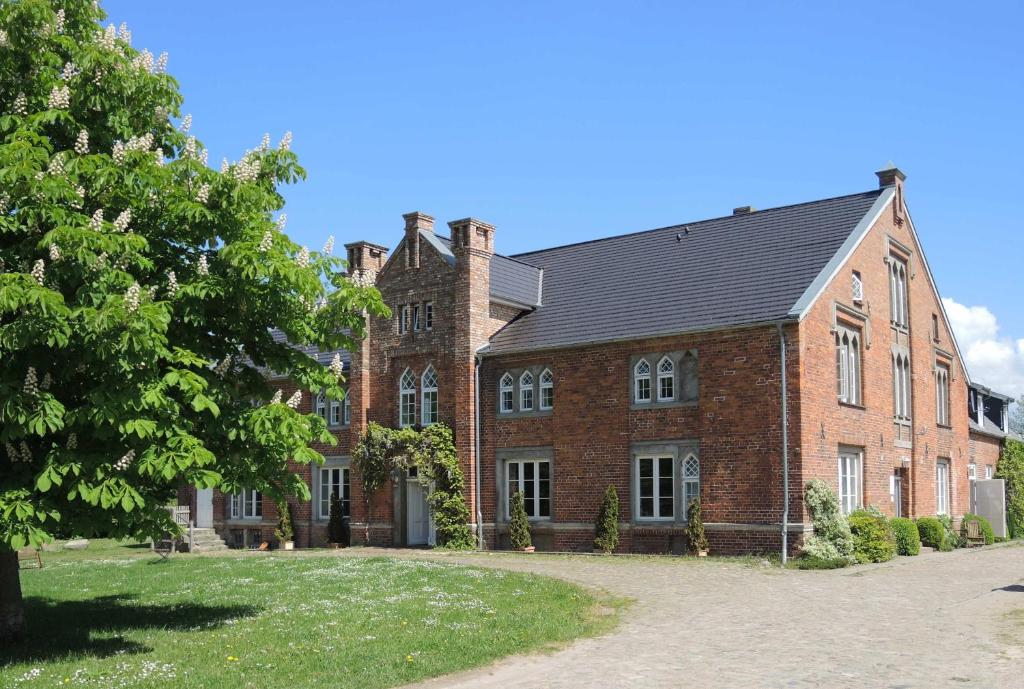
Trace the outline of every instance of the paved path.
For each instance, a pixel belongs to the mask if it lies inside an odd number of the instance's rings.
[[[490,667],[428,681],[419,687],[492,689],[671,687],[846,688],[1024,687],[1024,617],[1017,623],[1006,617],[1010,610],[1024,610],[1024,547],[1010,546],[901,558],[890,563],[826,572],[802,572],[742,566],[730,563],[650,559],[488,555],[449,556],[405,551],[407,557],[442,557],[472,564],[552,575],[636,599],[620,626],[608,636],[580,641],[557,653],[507,658]]]

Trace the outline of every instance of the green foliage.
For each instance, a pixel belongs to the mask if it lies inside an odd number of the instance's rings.
[[[950,550],[952,549],[947,542],[945,530],[939,520],[935,517],[921,517],[916,520],[916,523],[922,545],[934,548],[940,550]]]
[[[787,565],[789,568],[801,570],[827,570],[845,568],[851,564],[847,558],[841,558],[825,559],[818,557],[805,554],[793,559]]]
[[[802,550],[804,555],[827,561],[842,559],[848,562],[854,562],[854,547],[849,525],[840,513],[838,498],[830,486],[820,479],[813,479],[806,484],[805,499],[812,518],[814,533],[806,541]]]
[[[84,535],[151,535],[173,527],[164,506],[182,483],[234,492],[246,486],[278,501],[290,494],[308,500],[308,487],[288,466],[289,458],[302,463],[322,459],[309,445],[334,442],[321,419],[272,402],[266,369],[294,379],[301,389],[342,396],[339,378],[303,352],[274,339],[272,329],[281,330],[292,344],[351,349],[365,333],[365,314],[387,315],[378,292],[347,278],[343,260],[297,247],[274,219],[284,202],[277,186],[306,177],[285,140],[277,148],[260,145],[220,172],[207,166],[203,144],[174,124],[184,102],[176,80],[122,37],[99,31],[104,14],[91,0],[62,0],[59,4],[46,0],[0,2],[0,185],[0,425],[0,531],[0,550],[47,541],[57,529]]]
[[[617,547],[619,540],[619,503],[616,489],[614,485],[609,485],[604,494],[599,510],[596,523],[596,536],[594,542],[594,548],[605,553],[612,553]]]
[[[294,535],[291,510],[290,504],[286,500],[282,500],[277,503],[278,516],[278,525],[275,531],[275,536],[282,544],[294,540]]]
[[[902,556],[917,556],[920,552],[921,542],[917,525],[911,519],[898,517],[891,520],[890,525],[895,539],[896,553]]]
[[[688,547],[692,554],[708,550],[708,544],[702,519],[701,513],[700,498],[694,498],[687,507],[687,517],[686,532]]]
[[[333,493],[329,502],[328,539],[329,543],[338,544],[345,547],[349,546],[351,540],[348,522],[343,513],[343,506],[339,496]]]
[[[965,546],[967,543],[968,522],[978,522],[980,526],[980,530],[984,538],[985,545],[991,545],[995,543],[995,535],[990,522],[983,516],[968,513],[963,516],[961,523],[960,532],[961,541]]]
[[[432,424],[421,429],[409,427],[393,430],[372,421],[353,452],[354,461],[362,479],[367,499],[383,487],[393,471],[417,467],[418,481],[429,490],[427,501],[434,519],[438,546],[450,549],[472,549],[475,544],[469,524],[471,517],[465,498],[465,479],[459,462],[450,428],[443,424]]]
[[[523,494],[517,490],[512,497],[512,505],[509,528],[510,547],[514,550],[524,550],[532,545],[528,519],[525,509]]]
[[[1007,439],[997,466],[995,477],[1006,480],[1006,502],[1008,527],[1010,538],[1024,538],[1024,442],[1009,438]],[[1024,410],[1017,413],[1024,415]]]
[[[848,521],[854,542],[854,555],[858,563],[884,562],[892,559],[896,554],[896,544],[892,530],[884,516],[874,511],[862,509],[849,514]]]
[[[947,550],[963,547],[965,544],[958,530],[954,528],[951,515],[938,515],[938,519],[944,531],[946,544],[949,546]]]

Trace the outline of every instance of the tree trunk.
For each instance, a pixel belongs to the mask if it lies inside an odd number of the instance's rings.
[[[0,551],[0,647],[20,639],[23,630],[24,618],[24,612],[21,588],[18,555],[16,551]]]

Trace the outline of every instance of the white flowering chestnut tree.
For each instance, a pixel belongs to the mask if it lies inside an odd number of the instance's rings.
[[[309,498],[305,484],[287,469],[287,460],[320,461],[310,443],[333,441],[321,419],[298,413],[267,385],[267,370],[289,376],[302,388],[341,398],[340,365],[325,367],[272,334],[279,330],[291,343],[350,349],[365,332],[366,314],[387,315],[375,289],[346,277],[344,262],[329,255],[333,239],[322,253],[295,245],[285,234],[279,185],[304,178],[287,133],[276,147],[266,138],[238,161],[210,169],[205,148],[191,133],[176,81],[166,71],[167,57],[133,49],[128,28],[102,27],[103,10],[87,0],[22,0],[0,3],[0,475],[0,640],[16,637],[24,624],[16,550],[62,535],[147,536],[172,526],[166,506],[183,484],[232,492],[249,485],[277,500],[289,494]]]

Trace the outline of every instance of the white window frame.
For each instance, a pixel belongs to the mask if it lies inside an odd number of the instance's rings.
[[[342,407],[342,414],[343,426],[347,426],[351,425],[351,408],[350,391],[346,391]]]
[[[399,314],[399,334],[404,334],[408,332],[409,326],[409,305],[407,304],[400,305],[398,310]]]
[[[936,515],[950,515],[950,461],[944,458],[936,461],[936,476],[935,480],[936,492]]]
[[[328,408],[329,410],[329,400],[328,400],[325,392],[321,391],[314,399],[314,408],[315,414],[322,418],[327,423],[329,423]]]
[[[438,379],[436,371],[432,365],[428,365],[421,377],[421,425],[427,426],[438,422],[439,411],[438,410]]]
[[[861,355],[860,333],[856,330],[837,325],[835,337],[837,372],[837,393],[839,401],[847,404],[862,405]]]
[[[520,374],[519,383],[519,411],[524,412],[533,411],[535,402],[534,395],[534,386],[535,378],[532,372],[528,370]]]
[[[554,380],[552,372],[548,369],[544,369],[540,375],[539,390],[539,409],[546,411],[553,409],[554,395]]]
[[[682,493],[683,503],[682,507],[683,513],[683,519],[687,520],[688,516],[689,506],[694,499],[700,499],[700,465],[698,457],[694,453],[689,453],[683,459],[681,465],[681,473]]]
[[[416,377],[410,368],[406,368],[399,380],[399,427],[406,427],[415,425],[416,421]]]
[[[230,496],[230,519],[235,520],[258,521],[262,520],[262,496],[260,491],[253,489],[244,489],[240,492]]]
[[[328,425],[334,427],[339,427],[346,424],[343,423],[342,412],[343,405],[341,401],[331,398],[329,406],[329,412]]]
[[[907,422],[911,421],[912,381],[912,375],[910,367],[910,358],[907,352],[898,351],[893,353],[892,358],[893,369],[894,415],[897,419]]]
[[[433,305],[432,301],[426,301],[424,304],[424,329],[427,331],[431,331],[433,326]]]
[[[664,453],[638,454],[635,461],[636,481],[636,511],[635,520],[639,522],[670,522],[676,520],[675,507],[676,503],[675,494],[676,484],[675,467],[676,463],[675,458],[670,454]],[[663,460],[668,460],[671,471],[671,508],[669,514],[661,514],[661,501],[663,497],[660,492],[662,476],[660,472]],[[643,491],[642,478],[644,462],[651,462],[651,468],[652,494],[646,497]],[[645,498],[652,500],[652,516],[642,516],[642,504]]]
[[[514,412],[514,379],[510,372],[505,372],[502,376],[499,382],[499,413],[508,414]]]
[[[659,361],[657,367],[657,400],[661,402],[674,401],[676,396],[675,375],[675,364],[670,357],[664,356]],[[664,394],[665,383],[667,383],[669,390],[669,395]],[[667,370],[663,370],[667,364]]]
[[[861,303],[864,299],[863,280],[861,274],[857,271],[852,271],[851,280],[851,296],[854,303]]]
[[[936,389],[936,421],[938,425],[945,426],[950,426],[949,382],[950,374],[950,368],[948,364],[942,363],[937,363],[935,371]]]
[[[863,506],[863,454],[862,450],[846,449],[840,449],[838,463],[838,473],[839,489],[838,493],[841,514],[845,516]]]
[[[973,481],[977,479],[977,466],[975,462],[970,462],[968,465],[968,480]]]
[[[901,329],[907,329],[909,325],[908,291],[907,287],[908,273],[908,265],[906,261],[894,255],[890,255],[889,259],[890,277],[890,315],[891,323]]]
[[[985,479],[992,479],[994,475],[994,470],[993,465],[989,464],[985,464]]]
[[[421,308],[420,304],[412,304],[412,330],[418,332],[421,328]]]
[[[506,512],[505,517],[509,521],[511,517],[511,502],[515,491],[523,492],[524,500],[527,516],[530,521],[550,521],[552,517],[552,468],[550,459],[510,459],[505,461]],[[527,498],[525,489],[527,484],[525,465],[531,465],[533,474],[533,494],[532,498]],[[541,498],[541,486],[543,482],[547,482],[547,498]],[[548,515],[540,515],[543,500],[547,501]],[[545,465],[547,469],[547,479],[541,479],[541,465]],[[511,475],[513,465],[517,474],[514,487]]]
[[[635,365],[633,370],[634,384],[634,402],[640,404],[649,404],[652,400],[652,380],[650,363],[645,358],[641,358]],[[641,395],[641,391],[645,391],[646,395]]]
[[[330,519],[330,498],[335,492],[334,488],[339,488],[343,509],[343,516],[349,517],[351,513],[351,475],[349,466],[328,465],[319,467],[317,505],[317,518],[322,521]],[[337,481],[335,481],[334,472],[337,472]]]

